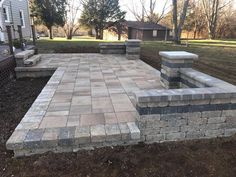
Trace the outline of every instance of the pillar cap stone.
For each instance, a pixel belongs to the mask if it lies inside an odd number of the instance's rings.
[[[189,59],[196,60],[198,59],[198,55],[191,53],[183,51],[161,51],[160,53],[159,51],[159,55],[165,58],[170,59]]]
[[[126,42],[141,42],[141,40],[137,39],[130,39],[126,40]]]

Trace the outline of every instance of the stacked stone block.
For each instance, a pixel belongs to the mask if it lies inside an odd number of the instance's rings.
[[[100,53],[103,54],[125,54],[126,52],[126,47],[124,43],[100,43],[99,45],[100,49]]]
[[[7,149],[14,150],[15,156],[26,156],[39,153],[43,153],[48,151],[59,152],[69,152],[76,151],[80,149],[84,149],[115,145],[122,145],[136,143],[140,141],[140,132],[135,123],[133,122],[127,122],[129,123],[113,124],[102,125],[86,126],[77,126],[56,128],[26,129],[18,129],[14,132],[10,138],[7,143]]]
[[[25,50],[25,51],[17,53],[15,57],[16,59],[16,63],[17,67],[26,67],[35,66],[39,61],[40,63],[41,57],[41,55],[34,55],[35,51],[36,50]]]
[[[126,43],[126,58],[129,60],[135,60],[140,59],[140,48],[141,40],[131,39],[129,40],[127,40]]]
[[[24,67],[25,65],[24,66],[24,61],[34,55],[34,50],[25,50],[25,51],[18,53],[15,55],[16,63],[17,67]]]
[[[186,52],[180,51],[176,51],[178,52],[160,52],[160,56],[162,57],[161,76],[161,81],[164,87],[168,89],[179,88],[180,86],[181,81],[180,72],[179,72],[181,68],[192,68],[192,65],[195,59],[199,59],[197,55]]]
[[[184,52],[160,52],[160,54],[163,58],[161,75],[162,81],[167,88],[175,87],[178,89],[158,90],[146,90],[134,92],[135,103],[137,111],[139,114],[138,122],[141,133],[141,140],[149,142],[156,142],[171,141],[191,139],[209,138],[225,136],[230,136],[236,133],[236,86],[230,84],[221,80],[192,69],[191,67],[194,59],[198,59],[196,55]]]
[[[228,91],[215,88],[200,88],[191,93],[189,89],[183,89],[140,91],[135,93],[136,107],[139,114],[139,128],[141,132],[141,139],[144,141],[153,141],[157,142],[181,140],[192,139],[208,138],[233,135],[236,131],[236,93],[228,90]]]

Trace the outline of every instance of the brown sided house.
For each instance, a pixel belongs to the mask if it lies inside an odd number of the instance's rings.
[[[167,27],[163,26],[159,24],[151,23],[147,22],[131,21],[127,21],[128,33],[128,38],[131,39],[139,39],[144,41],[163,40],[168,40],[172,37],[170,36],[171,30]]]
[[[127,21],[125,22],[124,23],[124,30],[122,30],[121,39],[121,40],[132,39],[139,39],[145,41],[164,40],[168,40],[172,39],[171,33],[171,29],[162,25],[153,23],[136,21]],[[118,38],[117,39],[118,34],[115,32],[111,30],[104,30],[104,39],[107,40],[117,40]]]

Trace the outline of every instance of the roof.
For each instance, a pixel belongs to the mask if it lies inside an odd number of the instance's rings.
[[[149,22],[132,21],[131,21],[127,21],[126,23],[128,27],[139,29],[144,30],[166,30],[166,27],[169,31],[170,29],[167,27],[162,25]]]

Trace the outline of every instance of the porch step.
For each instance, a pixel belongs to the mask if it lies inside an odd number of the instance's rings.
[[[8,150],[13,150],[16,156],[29,156],[29,155],[42,153],[50,151],[55,152],[68,152],[77,151],[81,149],[88,149],[109,146],[121,145],[128,144],[137,144],[140,140],[140,131],[135,122],[127,122],[129,123],[111,124],[101,125],[73,127],[68,127],[36,129],[32,129],[28,130],[24,129],[16,129],[10,138],[7,142],[6,146]]]
[[[34,52],[36,51],[32,50],[27,50],[20,52],[15,55],[15,58],[18,59],[24,59],[25,60],[29,58],[34,55]]]
[[[41,59],[41,55],[35,55],[29,58],[24,60],[24,65],[30,67],[31,66],[35,66]]]

